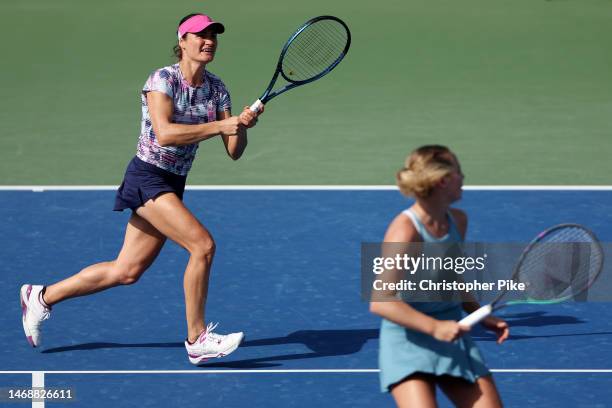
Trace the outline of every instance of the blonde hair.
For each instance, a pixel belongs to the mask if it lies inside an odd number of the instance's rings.
[[[454,155],[446,146],[438,145],[426,145],[416,149],[406,158],[405,167],[399,170],[396,175],[397,184],[400,190],[404,195],[419,198],[426,198],[431,195],[432,191],[439,181],[454,170],[454,162],[449,156],[454,157]]]

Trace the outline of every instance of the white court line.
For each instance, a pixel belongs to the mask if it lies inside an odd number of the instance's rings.
[[[612,369],[492,369],[489,371],[500,373],[612,373]]]
[[[238,369],[234,370],[230,369],[216,369],[200,370],[194,369],[192,370],[60,370],[38,371],[26,371],[22,370],[12,371],[0,371],[0,374],[29,374],[38,373],[55,375],[66,374],[95,374],[106,375],[117,374],[121,375],[132,374],[237,374],[281,374],[306,373],[380,373],[380,369]],[[546,369],[520,368],[518,369],[490,369],[491,372],[502,373],[612,373],[612,369]]]
[[[334,374],[341,373],[364,373],[371,374],[380,372],[380,369],[270,369],[248,370],[200,370],[195,369],[191,370],[106,370],[62,371],[0,371],[0,374],[32,374],[32,388],[36,387],[40,387],[44,388],[44,378],[46,374],[98,374],[102,375],[119,374],[143,374],[147,375],[160,374],[223,374],[227,375],[232,374],[280,374],[313,373],[321,374],[328,373]],[[496,373],[606,373],[612,373],[612,369],[491,369],[490,371]],[[34,408],[45,408],[45,401],[33,401],[31,407]]]
[[[40,371],[35,371],[37,372],[32,372],[32,387],[33,389],[38,388],[43,388],[44,390],[45,382],[45,373]],[[44,400],[42,401],[33,401],[31,406],[33,407],[31,408],[44,408],[45,404]]]
[[[392,191],[397,190],[397,186],[393,185],[187,185],[186,190],[210,190],[214,191],[219,190],[242,191],[286,191],[299,190],[332,191]],[[612,185],[469,185],[462,188],[467,191],[612,191]],[[111,185],[1,185],[0,191],[31,191],[35,192],[54,191],[101,191],[116,190],[119,186]]]

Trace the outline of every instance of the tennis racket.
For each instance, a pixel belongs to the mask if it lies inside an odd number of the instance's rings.
[[[479,322],[495,311],[504,307],[517,304],[552,304],[571,299],[584,292],[592,285],[602,270],[604,257],[602,247],[594,234],[583,226],[575,224],[560,224],[543,231],[524,249],[514,269],[512,281],[525,284],[524,299],[503,301],[507,296],[508,290],[501,291],[491,303],[480,308],[458,322],[462,325],[470,327]]]
[[[258,112],[263,104],[292,88],[309,83],[321,78],[337,66],[347,53],[351,42],[351,36],[348,26],[339,18],[331,16],[320,16],[311,19],[305,23],[291,36],[282,49],[274,74],[267,88],[257,101],[250,106],[251,111]],[[273,91],[273,89],[280,74],[287,84]]]

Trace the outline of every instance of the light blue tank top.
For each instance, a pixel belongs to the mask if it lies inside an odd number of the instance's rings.
[[[429,243],[449,243],[462,242],[463,239],[458,229],[455,221],[450,211],[447,212],[447,216],[449,223],[448,233],[438,239],[432,235],[428,231],[418,215],[411,209],[405,209],[402,213],[411,219],[412,223],[424,242]],[[407,302],[414,308],[424,313],[430,314],[434,314],[456,308],[460,308],[460,303],[456,302]]]
[[[424,242],[438,243],[457,242],[462,242],[463,240],[459,231],[456,225],[456,223],[450,211],[447,212],[447,217],[449,221],[449,230],[443,237],[437,238],[431,235],[425,227],[419,216],[411,209],[405,209],[402,213],[410,218],[417,231],[422,238]]]
[[[454,342],[441,342],[428,335],[415,330],[408,329],[383,318],[381,325],[379,359],[381,388],[382,392],[388,392],[390,386],[397,384],[415,372],[432,374],[437,376],[448,375],[455,377],[461,377],[473,383],[480,377],[490,374],[478,349],[471,337],[466,334]],[[462,316],[461,302],[408,302],[413,308],[429,315],[439,320],[459,320]],[[449,231],[445,236],[438,238],[433,237],[426,229],[417,215],[409,209],[403,212],[411,220],[424,242],[447,243],[462,243],[462,237],[450,212],[447,216],[449,221]]]

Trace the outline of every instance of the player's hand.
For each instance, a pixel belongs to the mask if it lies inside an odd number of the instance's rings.
[[[228,118],[218,121],[219,129],[219,133],[224,136],[230,136],[238,134],[240,125],[241,127],[242,125],[238,116],[232,116]]]
[[[450,342],[454,341],[460,337],[460,336],[469,331],[469,329],[465,327],[460,325],[457,321],[447,320],[442,321],[438,320],[434,323],[433,337],[441,341]]]
[[[248,128],[252,128],[257,124],[258,116],[264,112],[264,106],[263,104],[258,112],[252,112],[248,106],[245,106],[242,112],[239,117],[241,124]]]
[[[495,332],[497,339],[497,343],[500,344],[504,342],[509,336],[509,327],[506,321],[494,316],[488,316],[481,322],[484,327],[489,330]]]

